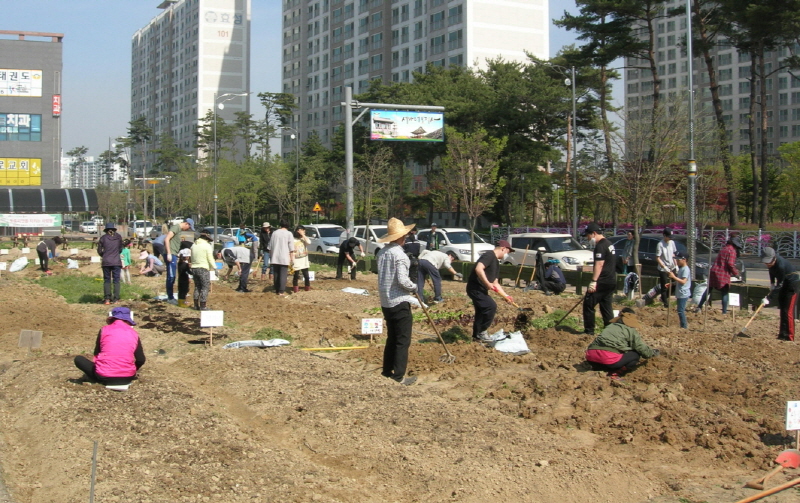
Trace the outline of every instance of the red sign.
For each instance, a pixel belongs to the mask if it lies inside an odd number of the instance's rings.
[[[53,95],[52,102],[52,113],[54,117],[59,117],[61,113],[61,96],[59,95]]]

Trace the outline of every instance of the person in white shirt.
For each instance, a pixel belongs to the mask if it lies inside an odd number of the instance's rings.
[[[434,297],[433,302],[438,303],[443,301],[442,295],[441,276],[439,270],[445,268],[461,281],[464,276],[456,271],[452,266],[452,258],[447,254],[437,250],[423,250],[419,256],[419,263],[417,277],[418,294],[422,299],[426,278],[430,276],[434,287]]]
[[[667,287],[670,283],[670,272],[677,270],[674,258],[676,252],[677,252],[675,244],[672,238],[672,230],[666,227],[663,232],[663,239],[658,243],[656,253],[656,260],[658,265],[659,277],[659,282],[661,289],[661,299],[664,306],[668,308],[669,304],[669,292]]]

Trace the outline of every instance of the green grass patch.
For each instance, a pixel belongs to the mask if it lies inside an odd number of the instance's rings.
[[[432,320],[439,320],[454,321],[459,320],[463,317],[464,313],[463,311],[432,311],[428,311]],[[420,322],[427,321],[427,315],[423,312],[418,312],[413,314],[413,322]]]
[[[460,326],[456,325],[442,332],[441,334],[446,343],[465,342],[471,342],[472,338],[471,334],[469,334]]]
[[[38,280],[39,285],[52,289],[65,298],[68,303],[98,303],[103,301],[103,281],[97,281],[94,277],[77,274],[62,274],[51,276],[44,276]],[[148,289],[134,284],[130,285],[122,283],[120,291],[121,300],[148,300],[152,298],[152,292]]]
[[[365,313],[371,315],[382,315],[382,309],[379,307],[375,307],[371,308],[367,308],[362,311]]]
[[[566,314],[566,310],[555,310],[555,311],[544,316],[532,319],[529,323],[532,328],[543,330],[555,327],[557,322]],[[576,330],[582,330],[583,328],[578,317],[574,316],[568,316],[559,326],[572,328]]]
[[[278,338],[280,339],[284,339],[290,342],[293,342],[293,337],[289,334],[278,329],[273,328],[269,327],[265,327],[260,329],[253,335],[253,339],[266,340],[274,339]]]

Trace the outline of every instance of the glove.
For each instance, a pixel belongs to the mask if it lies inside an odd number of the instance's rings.
[[[762,299],[761,303],[766,306],[767,304],[768,306],[770,302],[769,300],[769,296],[770,295],[766,296]]]
[[[463,278],[463,274],[461,273],[455,273],[455,275],[454,276],[460,280],[464,279]]]
[[[597,287],[597,282],[595,281],[591,281],[588,287],[589,292],[593,292],[596,291]]]
[[[491,288],[492,290],[496,292],[499,292],[499,287],[497,285],[493,284],[492,283]]]
[[[512,296],[508,296],[507,295],[506,300],[509,304],[513,304],[514,302],[514,300]]]
[[[656,357],[660,355],[660,350],[656,349],[653,349],[653,357]]]

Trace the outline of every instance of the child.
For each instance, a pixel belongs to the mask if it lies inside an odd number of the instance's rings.
[[[124,283],[129,284],[131,283],[130,274],[131,256],[130,252],[131,242],[130,238],[123,240],[123,248],[121,252],[122,267],[122,271],[121,278]]]
[[[310,239],[305,234],[305,226],[299,225],[295,231],[294,237],[295,255],[293,265],[293,293],[299,292],[299,278],[301,273],[303,275],[305,284],[304,288],[305,292],[311,290],[309,272],[309,263],[307,247],[310,243]]]
[[[178,307],[188,307],[186,304],[186,299],[189,290],[191,269],[191,246],[180,248],[179,255],[179,259],[177,267],[178,281]]]
[[[126,307],[115,307],[109,313],[107,324],[98,332],[94,353],[94,362],[81,355],[75,357],[74,362],[77,368],[84,372],[90,381],[99,382],[108,386],[128,385],[135,379],[138,371],[146,360],[138,333],[131,327],[137,324],[133,320],[132,312]]]
[[[677,305],[677,311],[680,322],[680,327],[684,329],[688,329],[688,326],[685,312],[687,303],[691,295],[690,288],[690,272],[687,263],[687,256],[681,252],[676,252],[674,256],[676,260],[678,269],[677,274],[671,270],[669,273],[669,278],[677,282],[677,289],[676,293]]]

